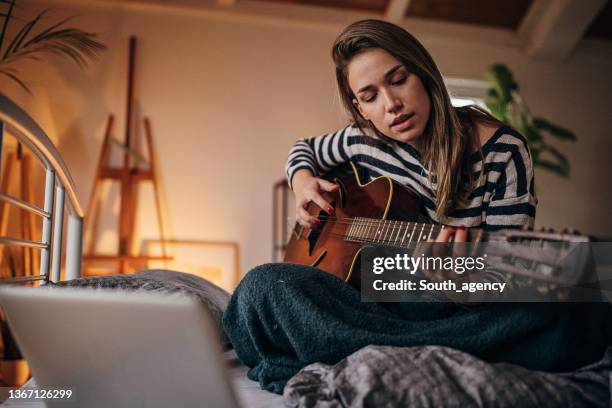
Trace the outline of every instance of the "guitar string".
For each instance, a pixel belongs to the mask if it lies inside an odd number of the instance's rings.
[[[413,232],[417,232],[422,236],[423,234],[430,235],[438,228],[441,230],[444,228],[455,227],[441,224],[423,223],[412,221],[406,221],[378,219],[355,217],[350,217],[340,218],[326,215],[322,215],[318,218],[323,221],[328,221],[343,225],[348,225],[355,224],[355,233],[357,233],[358,229],[366,227],[368,229],[375,227],[375,234],[381,234],[384,232],[386,237],[390,229],[394,235],[397,227],[399,232],[405,226],[404,230],[412,228]],[[478,228],[470,228],[474,231],[470,235],[485,234]],[[371,239],[380,239],[380,236],[375,236]],[[367,235],[369,236],[371,232],[368,230]],[[422,230],[418,231],[419,227]],[[359,231],[361,234],[363,231]]]
[[[409,221],[378,219],[372,219],[355,217],[353,218],[347,217],[343,218],[339,218],[331,216],[321,216],[317,218],[322,221],[331,221],[335,222],[339,224],[345,224],[358,223],[363,226],[372,226],[379,225],[382,227],[392,226],[397,227],[397,224],[409,226],[411,227],[415,225],[424,225],[429,228],[440,227],[444,226],[439,224],[426,223],[422,223],[414,221]]]
[[[397,227],[398,230],[398,235],[400,229],[418,229],[417,226],[423,229],[420,231],[421,235],[425,232],[429,235],[433,231],[438,228],[441,230],[448,226],[437,224],[423,223],[407,221],[386,220],[351,218],[339,218],[330,216],[328,217],[320,217],[319,219],[323,221],[329,221],[341,225],[349,225],[354,224],[355,228],[366,227],[370,228],[372,227],[376,227],[376,233],[380,234],[383,232],[388,235],[390,229],[394,234]]]
[[[349,239],[354,242],[369,243],[392,244],[408,244],[420,242],[426,242],[420,238],[423,237],[427,237],[429,238],[436,229],[442,230],[443,226],[436,224],[412,223],[408,223],[401,240],[399,240],[401,233],[401,229],[398,228],[397,234],[395,231],[395,225],[392,230],[392,234],[388,237],[391,238],[395,234],[395,239],[386,239],[389,231],[383,235],[381,234],[382,230],[377,230],[377,234],[373,236],[369,233],[368,234],[348,233],[341,234],[333,231],[333,223],[331,227],[332,231],[329,236],[346,239]],[[336,221],[334,224],[339,224],[344,225],[351,224],[351,222]],[[409,224],[413,224],[412,232],[409,235],[407,230],[411,228]],[[418,231],[419,236],[416,240],[412,241]],[[422,226],[420,231],[416,228],[419,224]],[[374,225],[377,223],[372,223],[369,225]]]

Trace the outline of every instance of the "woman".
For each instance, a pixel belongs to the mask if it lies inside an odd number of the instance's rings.
[[[524,138],[479,109],[452,107],[440,73],[430,55],[418,41],[403,29],[384,21],[366,20],[349,25],[338,37],[332,50],[338,84],[343,103],[352,116],[353,123],[336,132],[297,142],[290,152],[286,168],[288,180],[295,194],[297,220],[304,227],[315,228],[318,221],[304,209],[311,200],[332,215],[334,210],[321,194],[338,187],[318,177],[323,172],[350,159],[363,167],[370,178],[385,175],[418,192],[426,212],[433,221],[457,227],[443,230],[436,241],[466,241],[466,226],[493,229],[529,226],[533,224],[536,202],[534,194],[532,161]],[[224,317],[224,327],[240,359],[251,368],[249,377],[260,382],[263,388],[280,393],[288,379],[304,366],[313,362],[334,363],[368,344],[403,346],[442,345],[459,349],[491,361],[506,361],[535,369],[552,370],[572,369],[601,357],[610,337],[609,325],[585,318],[584,308],[565,305],[494,304],[466,305],[449,302],[408,303],[389,305],[361,302],[359,292],[332,276],[310,267],[286,264],[267,264],[254,269],[247,274],[234,293]]]

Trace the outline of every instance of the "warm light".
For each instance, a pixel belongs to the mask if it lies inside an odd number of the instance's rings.
[[[230,242],[188,241],[180,241],[174,240],[166,243],[166,255],[171,256],[173,260],[163,261],[152,260],[148,262],[148,269],[168,269],[192,274],[206,279],[228,291],[233,291],[238,282],[239,270],[239,253],[238,244]],[[147,255],[156,256],[162,256],[162,246],[160,241],[147,241],[145,245]]]

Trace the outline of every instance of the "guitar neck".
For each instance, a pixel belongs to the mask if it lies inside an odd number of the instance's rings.
[[[354,242],[384,245],[407,248],[412,244],[430,240],[434,240],[443,229],[449,227],[443,225],[414,222],[372,219],[370,218],[354,217],[351,221],[350,225],[347,230],[345,240]],[[468,241],[479,241],[484,239],[484,230],[476,228],[470,228],[468,231]]]
[[[359,217],[347,219],[350,224],[347,229],[344,238],[348,241],[408,248],[412,244],[435,239],[442,229],[450,227],[445,225],[426,223],[375,219]],[[511,229],[495,231],[486,231],[480,228],[468,228],[467,241],[476,243],[483,241],[522,242],[590,242],[592,238],[570,232],[536,231],[517,229]]]

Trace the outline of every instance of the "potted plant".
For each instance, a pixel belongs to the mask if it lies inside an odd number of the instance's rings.
[[[98,53],[106,49],[105,45],[96,39],[98,35],[75,28],[64,27],[70,18],[64,19],[56,23],[40,28],[45,16],[49,13],[45,9],[33,18],[15,29],[12,29],[15,24],[10,24],[17,19],[14,14],[16,7],[17,0],[0,0],[0,75],[7,77],[21,86],[26,92],[30,93],[27,83],[21,78],[17,67],[20,62],[26,59],[41,61],[44,54],[51,54],[70,59],[81,67],[85,66],[88,60],[96,57]]]
[[[519,93],[519,86],[514,80],[512,73],[504,64],[494,64],[485,71],[484,77],[490,85],[485,103],[490,111],[496,118],[513,127],[526,137],[532,156],[534,166],[543,168],[563,177],[568,178],[570,174],[570,164],[567,158],[555,147],[548,142],[549,135],[563,141],[577,141],[574,133],[543,118],[532,115],[527,105]]]

